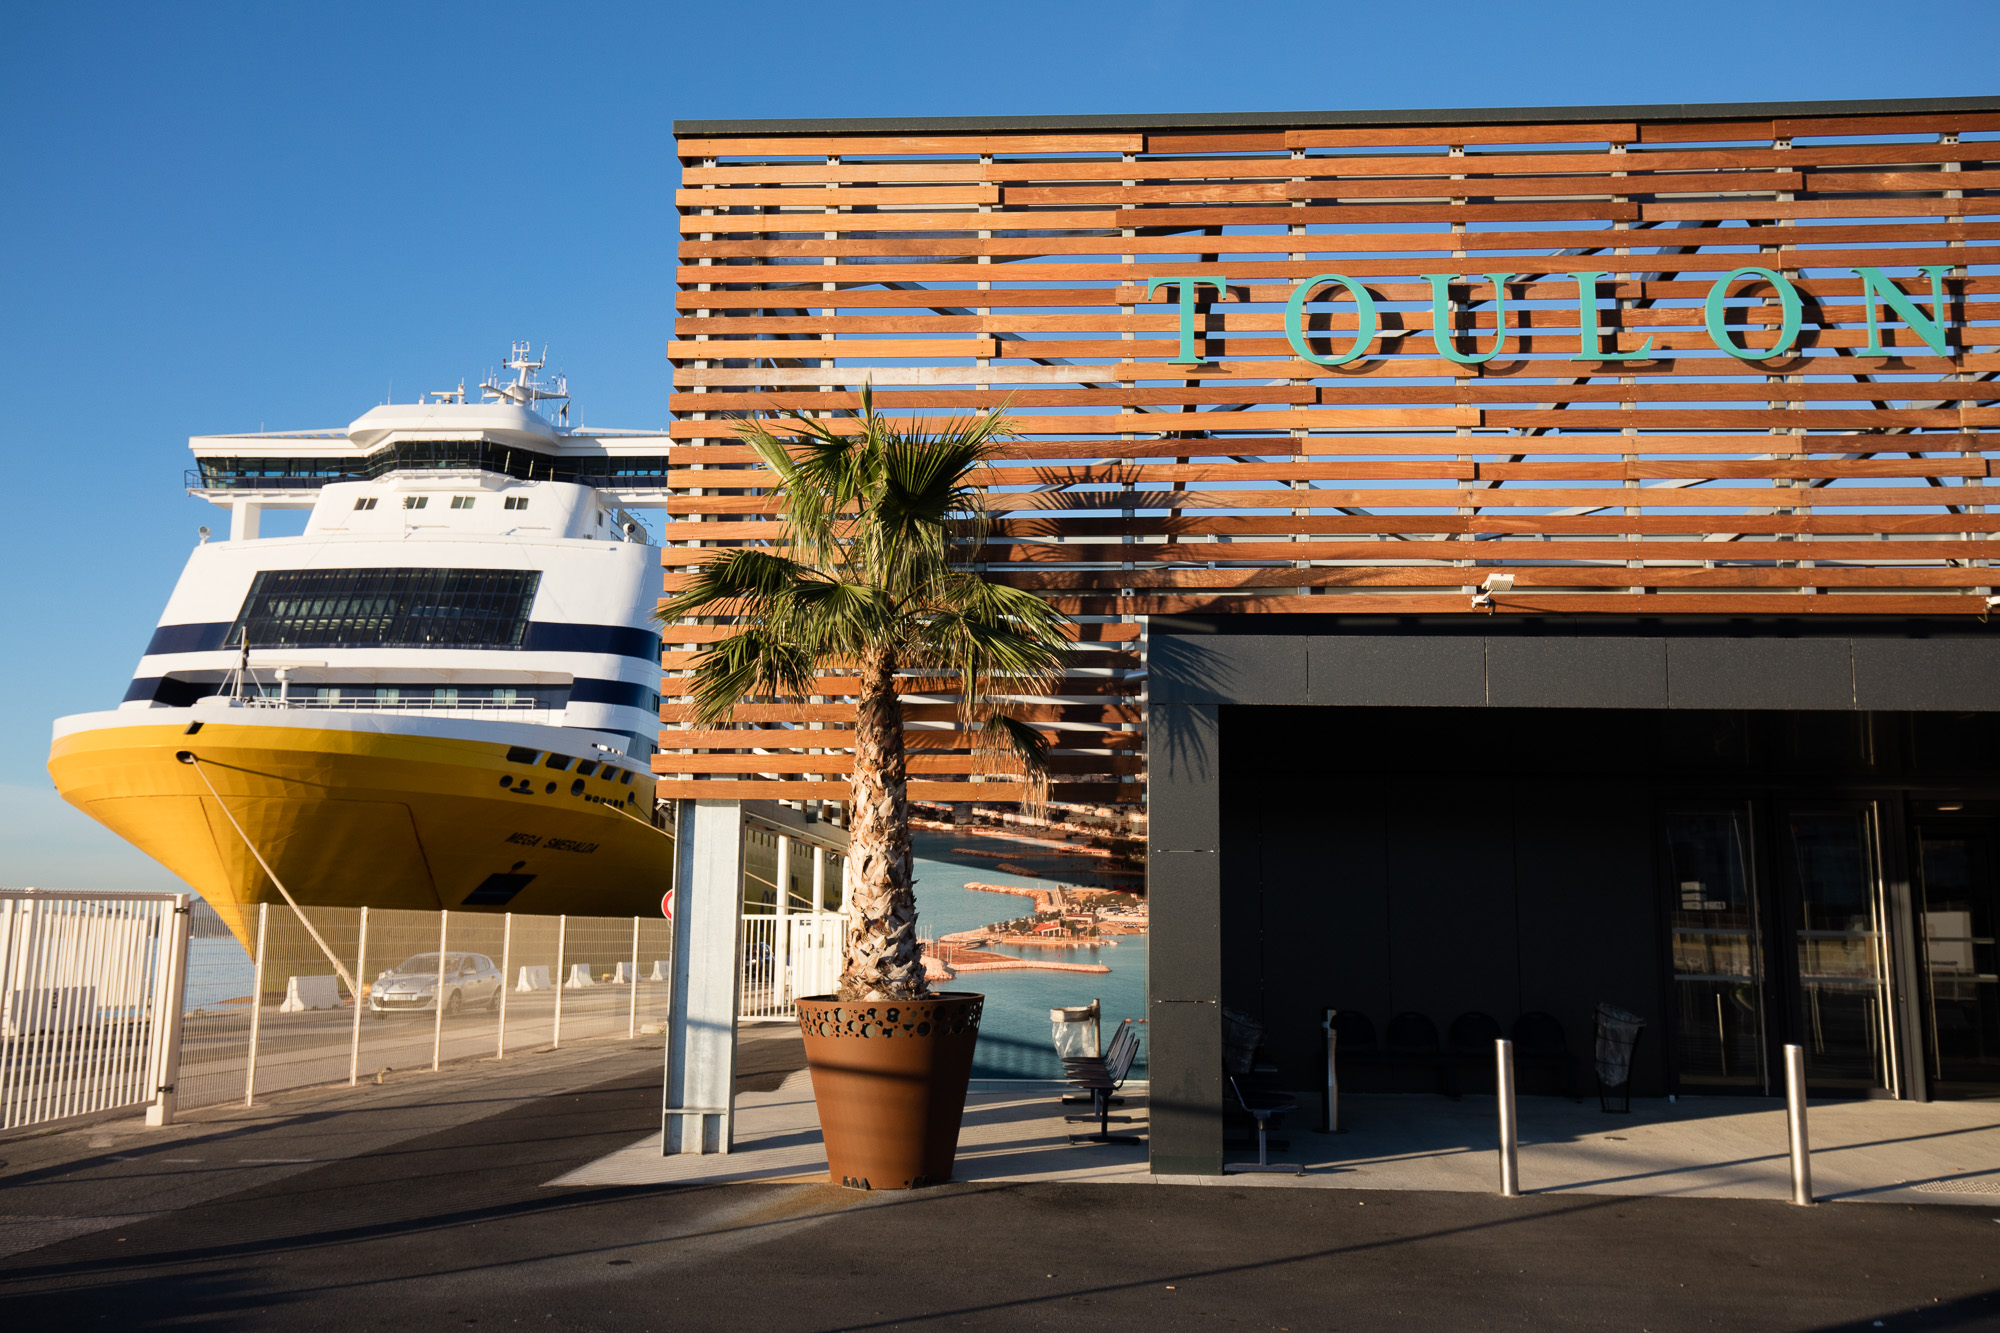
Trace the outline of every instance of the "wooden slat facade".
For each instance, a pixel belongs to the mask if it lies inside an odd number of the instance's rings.
[[[2000,105],[1722,116],[1628,114],[1416,124],[856,129],[693,126],[683,132],[672,408],[674,491],[663,551],[667,591],[716,546],[784,542],[731,424],[749,412],[851,413],[865,378],[887,412],[927,419],[1005,407],[1023,433],[983,476],[996,514],[986,567],[1076,616],[1078,652],[1060,692],[1025,706],[1056,740],[1055,800],[1118,807],[1143,797],[1146,615],[1160,613],[1984,614],[1993,588],[1992,428],[2000,421]],[[666,632],[660,771],[663,796],[841,800],[850,685],[836,672],[813,701],[748,703],[729,728],[694,730],[676,684],[698,650],[729,627],[688,623]],[[979,774],[945,682],[911,681],[912,796],[927,800],[1012,800],[1019,784]],[[1778,273],[1800,297],[1796,340],[1772,359],[1743,360],[1720,349],[1707,321],[1713,285],[1742,267]],[[1379,328],[1363,356],[1332,366],[1303,357],[1286,331],[1285,304],[1300,283],[1332,272],[1371,294]],[[1784,319],[1775,284],[1739,279],[1721,307],[1725,338],[1750,351],[1771,347]],[[1357,303],[1336,283],[1303,307],[1305,350],[1327,360],[1356,342]],[[1879,270],[1935,327],[1907,324],[1879,294],[1872,342],[1861,269]],[[1578,273],[1596,273],[1597,343],[1587,346]],[[1207,278],[1185,332],[1176,289],[1151,282]],[[1442,340],[1433,326],[1436,274],[1450,275]],[[1475,606],[1483,579],[1511,574],[1513,589]],[[1935,310],[1925,265],[1941,269],[1945,311]]]

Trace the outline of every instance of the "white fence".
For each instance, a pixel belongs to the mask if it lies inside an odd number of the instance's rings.
[[[189,1009],[189,1051],[183,1062],[184,1105],[254,1099],[284,1088],[375,1078],[470,1058],[493,1059],[591,1038],[630,1038],[664,1023],[670,1001],[670,923],[658,918],[556,916],[309,906],[304,913],[360,993],[355,995],[319,943],[284,903],[258,908],[254,954],[228,981],[218,977]]]
[[[171,1113],[188,934],[188,896],[151,893],[78,893],[31,890],[0,890],[0,1130],[61,1125],[152,1106],[160,1118]]]
[[[743,918],[743,950],[739,981],[739,1017],[745,1021],[778,1021],[796,1018],[796,999],[831,992],[837,984],[840,971],[843,919],[839,913],[822,911],[785,914],[745,914]]]

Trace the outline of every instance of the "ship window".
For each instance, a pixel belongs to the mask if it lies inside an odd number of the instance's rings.
[[[458,690],[454,687],[436,687],[433,692],[433,702],[448,707],[455,707],[458,701]]]
[[[451,506],[454,510],[461,509],[471,509],[474,505],[475,496],[452,496]]]
[[[565,771],[573,761],[567,756],[550,753],[545,761],[545,766],[558,771]]]
[[[403,568],[397,569],[266,570],[258,573],[224,643],[257,647],[521,647],[540,575],[538,571]]]
[[[403,508],[407,510],[420,510],[426,508],[428,500],[428,496],[405,496],[403,502]]]
[[[357,498],[353,507],[356,511],[374,510],[377,503],[377,497],[370,496]]]
[[[582,760],[577,764],[576,772],[579,777],[588,777],[596,770],[596,761]]]
[[[528,506],[528,497],[518,496],[510,496],[504,498],[504,508],[508,510],[525,510]]]
[[[631,770],[623,770],[619,779],[621,784],[628,785],[632,782],[633,775]]]
[[[509,763],[532,765],[538,761],[541,753],[537,750],[525,747],[515,746],[507,750],[506,758]]]

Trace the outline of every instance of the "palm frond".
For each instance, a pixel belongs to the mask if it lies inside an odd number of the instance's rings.
[[[1007,767],[1016,767],[1024,784],[1023,806],[1030,817],[1038,818],[1045,812],[1048,792],[1050,740],[1031,724],[994,709],[989,709],[981,716],[974,747],[976,771],[989,776],[1003,775]]]
[[[655,619],[665,623],[693,615],[753,615],[768,611],[772,604],[796,592],[803,585],[825,581],[821,574],[796,560],[757,548],[737,548],[719,554],[699,565],[682,591],[667,600],[655,613]]]
[[[761,694],[802,699],[813,691],[815,661],[813,653],[753,626],[715,643],[700,653],[688,680],[695,722],[706,725],[731,718],[735,707],[746,695]]]

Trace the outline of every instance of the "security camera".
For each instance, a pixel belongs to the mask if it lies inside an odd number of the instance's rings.
[[[203,525],[198,528],[198,534],[201,542],[205,544],[209,539],[211,535],[211,530],[207,525]]]
[[[1476,607],[1492,607],[1494,595],[1512,591],[1516,579],[1512,574],[1496,573],[1487,576],[1480,586],[1480,591],[1472,598],[1472,604]]]

